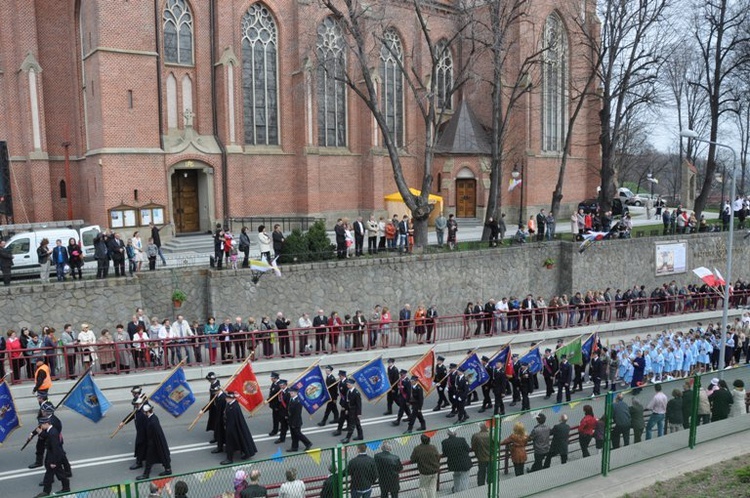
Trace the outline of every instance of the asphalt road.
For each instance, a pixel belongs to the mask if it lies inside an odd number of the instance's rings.
[[[117,425],[130,411],[130,403],[115,402],[103,420],[96,424],[62,406],[57,413],[64,426],[65,446],[74,474],[71,484],[73,491],[134,480],[141,470],[131,471],[127,468],[133,463],[134,427],[130,424],[111,440],[110,435]],[[178,473],[199,471],[218,466],[225,454],[210,454],[214,446],[208,444],[211,434],[204,431],[206,418],[201,419],[192,431],[187,431],[187,427],[207,400],[207,389],[196,393],[198,399],[188,412],[176,419],[156,405],[155,412],[159,417],[171,448],[173,472]],[[43,469],[30,470],[26,467],[34,461],[34,441],[23,452],[19,451],[31,429],[32,419],[30,415],[22,415],[22,420],[27,425],[15,431],[0,449],[0,495],[12,497],[33,496],[42,489],[37,486],[42,479]],[[390,423],[396,415],[384,416],[385,400],[377,404],[364,402],[362,421],[365,441],[400,435],[406,430],[406,422],[395,428]],[[258,448],[257,458],[270,458],[280,447],[286,457],[291,439],[287,436],[286,444],[274,445],[275,436],[269,437],[271,418],[268,408],[261,408],[254,416],[247,418],[249,427]],[[320,427],[316,425],[322,418],[322,409],[310,419],[305,417],[303,430],[316,448],[330,448],[336,446],[340,438],[332,435],[335,426]],[[424,414],[428,430],[450,426],[457,419],[444,417],[449,411],[432,412],[438,397],[434,391],[425,402]],[[531,407],[550,406],[550,400],[544,400],[543,381],[540,374],[539,379],[542,389],[531,394]],[[481,392],[480,403],[474,403],[466,409],[471,421],[487,418],[492,412],[476,413],[481,404]],[[520,412],[520,404],[509,408],[510,397],[505,396],[506,413]],[[584,391],[574,393],[573,398],[585,398],[591,395],[588,385]],[[163,469],[158,464],[151,473],[153,478]],[[53,491],[60,488],[59,482],[54,482]],[[243,463],[235,455],[235,464]]]

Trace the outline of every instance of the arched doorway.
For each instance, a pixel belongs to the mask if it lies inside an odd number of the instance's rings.
[[[184,234],[210,231],[213,214],[213,169],[206,164],[193,161],[185,161],[174,165],[171,169],[170,180],[171,198],[171,212],[176,234]]]
[[[477,183],[473,173],[467,168],[463,168],[458,174],[456,178],[456,218],[476,218],[476,209]]]

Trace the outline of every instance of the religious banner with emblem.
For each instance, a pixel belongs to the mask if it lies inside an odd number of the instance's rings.
[[[468,383],[469,392],[473,391],[478,388],[489,380],[489,376],[484,365],[483,366],[477,354],[478,353],[472,353],[465,358],[458,366],[459,371],[463,369]]]
[[[11,391],[7,383],[2,379],[0,379],[0,444],[2,444],[12,432],[20,426],[20,422]]]
[[[368,400],[372,400],[382,396],[390,390],[391,386],[388,377],[386,368],[381,357],[377,357],[366,364],[358,370],[350,375],[356,382],[362,393]]]
[[[62,404],[96,423],[102,419],[111,405],[95,383],[90,373],[87,372],[80,381],[71,390],[66,396]]]
[[[325,383],[325,376],[319,366],[315,365],[303,374],[294,382],[290,385],[298,389],[300,402],[310,415],[314,414],[318,409],[326,404],[330,399],[330,394]]]
[[[255,374],[252,368],[252,365],[248,360],[234,377],[230,383],[225,387],[225,391],[233,391],[237,393],[237,401],[247,410],[252,412],[264,404],[264,396],[261,390]]]
[[[180,366],[168,377],[150,397],[150,399],[158,404],[174,417],[178,417],[184,413],[195,401],[195,397],[185,377],[183,368]]]
[[[421,357],[410,369],[410,374],[418,377],[418,381],[426,393],[429,393],[433,387],[433,382],[435,358],[435,354],[433,349],[431,349]]]

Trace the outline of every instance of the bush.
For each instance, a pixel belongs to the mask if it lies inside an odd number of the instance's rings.
[[[289,236],[285,238],[283,252],[279,262],[284,264],[305,262],[309,260],[310,256],[308,246],[308,241],[306,235],[302,233],[300,229],[294,229]]]
[[[308,243],[309,259],[311,261],[318,261],[332,259],[335,254],[335,247],[331,242],[326,231],[325,223],[322,221],[316,221],[305,235]]]

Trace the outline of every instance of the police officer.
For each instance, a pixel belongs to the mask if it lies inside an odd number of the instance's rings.
[[[434,380],[439,398],[437,406],[432,411],[440,411],[442,407],[446,407],[450,404],[445,393],[448,374],[448,370],[444,364],[445,357],[441,356],[437,356],[437,359],[434,376]]]
[[[62,445],[61,436],[57,429],[52,424],[51,417],[42,417],[37,419],[41,431],[45,434],[43,438],[45,456],[44,460],[45,472],[43,482],[43,491],[35,496],[38,498],[50,495],[53,482],[55,477],[62,483],[62,488],[59,492],[60,494],[70,492],[70,484],[69,479],[64,469],[63,461],[66,459]]]
[[[349,378],[346,380],[347,388],[346,396],[347,404],[347,412],[348,416],[347,425],[347,436],[340,441],[345,444],[350,442],[352,436],[355,429],[357,430],[357,437],[354,438],[355,441],[359,441],[363,440],[363,432],[360,420],[362,409],[362,404],[361,395],[356,388],[354,379]]]
[[[388,366],[387,369],[387,374],[390,386],[394,386],[398,382],[400,377],[399,373],[399,369],[395,365],[395,359],[389,358],[387,361]],[[382,415],[392,415],[392,407],[395,401],[396,402],[397,393],[395,389],[391,389],[387,394],[387,410]]]
[[[494,369],[488,366],[489,360],[488,356],[482,356],[481,359],[482,364],[485,369],[488,376],[488,380],[481,386],[483,397],[482,407],[477,412],[482,413],[488,409],[492,408],[492,399],[491,399],[494,375]]]
[[[290,395],[287,389],[287,381],[284,379],[279,379],[278,384],[280,391],[277,397],[279,403],[277,411],[278,411],[279,423],[279,435],[278,439],[274,441],[274,444],[280,444],[285,442],[288,429],[289,405]]]
[[[403,416],[405,416],[408,421],[411,417],[411,414],[409,402],[411,398],[411,383],[407,377],[408,371],[402,368],[399,373],[400,377],[397,382],[397,386],[391,390],[396,390],[396,402],[399,408],[396,420],[392,422],[392,426],[399,426]]]
[[[451,412],[445,417],[451,418],[457,415],[456,392],[456,383],[458,375],[457,370],[457,365],[454,363],[450,363],[447,378],[446,384],[447,388],[448,396],[451,406]]]
[[[346,382],[347,376],[347,372],[343,370],[339,370],[338,375],[339,376],[338,383],[339,404],[341,408],[338,419],[337,429],[332,433],[335,437],[341,435],[344,423],[348,421],[348,406],[347,397],[348,387]]]
[[[458,373],[456,379],[456,392],[455,396],[456,404],[456,409],[459,423],[463,422],[469,419],[469,418],[465,410],[467,400],[470,394],[468,380],[465,375],[465,367],[461,366],[458,370]]]
[[[269,389],[269,394],[267,400],[269,407],[272,412],[272,431],[267,435],[272,436],[278,435],[280,422],[280,416],[279,412],[280,402],[276,395],[280,390],[278,383],[279,379],[279,374],[274,371],[270,373],[271,385]]]
[[[327,390],[328,390],[330,398],[326,405],[326,409],[324,415],[323,420],[317,424],[320,427],[325,426],[330,413],[332,416],[332,423],[337,424],[339,421],[339,412],[337,406],[337,402],[339,394],[339,390],[337,386],[338,382],[333,374],[333,367],[329,365],[325,367],[326,377],[325,381]]]
[[[404,434],[412,433],[415,421],[418,419],[420,421],[420,425],[417,431],[422,431],[426,429],[426,426],[424,418],[422,414],[422,410],[424,402],[424,392],[419,382],[418,376],[412,374],[411,379],[411,395],[409,403],[411,409],[408,421],[409,421],[407,430]]]

